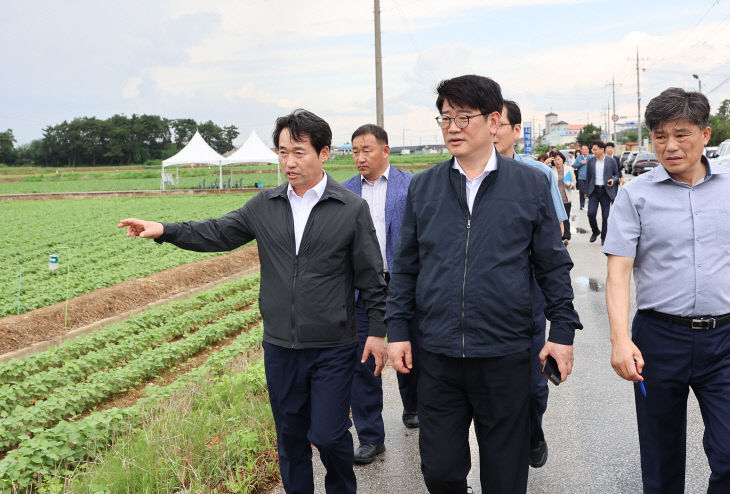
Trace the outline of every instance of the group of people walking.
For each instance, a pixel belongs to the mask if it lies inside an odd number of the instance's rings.
[[[436,120],[452,158],[414,176],[390,166],[387,133],[380,127],[365,124],[352,133],[353,157],[360,173],[340,186],[323,169],[331,144],[331,128],[322,118],[302,109],[278,119],[272,136],[287,184],[258,194],[241,207],[218,219],[165,224],[128,217],[118,223],[128,234],[196,251],[229,251],[256,238],[261,264],[260,310],[263,318],[265,371],[276,426],[281,476],[287,493],[314,493],[311,443],[316,446],[326,470],[325,487],[328,493],[356,493],[354,464],[370,462],[385,450],[380,373],[388,358],[399,375],[404,427],[419,428],[420,462],[426,488],[431,493],[466,493],[470,460],[468,430],[473,421],[478,442],[482,492],[525,493],[530,465],[537,468],[546,463],[549,449],[540,423],[547,405],[548,383],[540,371],[548,360],[556,362],[555,379],[563,382],[572,372],[574,331],[583,327],[574,306],[570,275],[573,264],[563,241],[570,238],[567,167],[562,156],[553,156],[554,168],[516,155],[513,147],[522,130],[518,104],[503,99],[500,86],[490,78],[468,75],[442,81],[437,87]],[[696,152],[709,138],[707,99],[698,93],[668,90],[648,104],[647,118],[662,167],[633,181],[615,195],[620,176],[602,141],[593,144],[593,156],[575,170],[582,201],[587,195],[594,225],[597,206],[606,204],[602,229],[594,228],[592,242],[600,233],[608,259],[607,303],[613,347],[612,363],[620,377],[645,384],[646,397],[636,394],[645,493],[683,492],[682,405],[689,385],[695,388],[707,427],[705,442],[712,471],[709,493],[730,492],[730,222],[710,200],[730,191],[730,176],[710,167]],[[629,284],[632,267],[637,281],[637,314],[632,342],[628,334]],[[355,449],[350,431],[350,412],[361,444]],[[686,227],[676,238],[666,222]],[[665,262],[665,255],[686,263],[675,267]],[[615,198],[616,210],[608,221],[607,209]],[[420,492],[422,486],[404,486],[404,492]],[[546,339],[546,318],[552,322]]]

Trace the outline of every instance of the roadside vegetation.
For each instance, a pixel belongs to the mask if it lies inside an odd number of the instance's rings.
[[[197,487],[212,492],[253,492],[276,480],[275,435],[265,387],[261,348],[262,328],[257,303],[259,276],[238,279],[184,300],[157,307],[25,359],[0,364],[0,492],[164,492]]]

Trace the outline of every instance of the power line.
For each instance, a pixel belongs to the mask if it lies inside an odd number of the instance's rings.
[[[719,0],[715,0],[712,4],[697,22],[687,31],[684,34],[679,40],[675,42],[670,46],[662,53],[657,57],[656,56],[654,64],[665,60],[663,57],[683,41],[704,19],[715,6],[719,4]],[[673,53],[672,58],[676,55]]]

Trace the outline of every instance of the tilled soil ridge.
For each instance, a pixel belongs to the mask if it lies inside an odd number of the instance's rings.
[[[64,336],[69,332],[111,317],[128,312],[146,305],[236,274],[245,272],[257,267],[259,262],[257,245],[251,245],[228,254],[173,268],[147,276],[90,292],[68,301],[68,324],[65,328],[66,301],[14,316],[10,316],[0,319],[0,355]]]

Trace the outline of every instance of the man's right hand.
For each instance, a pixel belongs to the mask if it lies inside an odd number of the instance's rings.
[[[624,379],[635,382],[644,380],[641,373],[645,363],[642,356],[641,352],[631,339],[627,338],[612,344],[612,352],[611,363],[613,368],[618,375]]]
[[[410,373],[413,366],[412,358],[411,345],[411,341],[405,341],[401,342],[389,342],[387,346],[388,355],[394,368],[399,372],[406,374]]]
[[[133,238],[139,237],[144,238],[157,239],[163,234],[164,228],[161,223],[142,220],[134,218],[130,218],[126,219],[122,219],[118,225],[118,228],[122,228],[127,227],[126,236]]]

